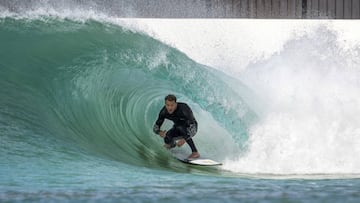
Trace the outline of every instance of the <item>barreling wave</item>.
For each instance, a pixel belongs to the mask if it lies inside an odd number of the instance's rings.
[[[117,25],[91,20],[82,22],[52,17],[29,19],[7,17],[0,19],[0,43],[2,47],[0,51],[0,125],[3,130],[2,137],[19,135],[20,128],[32,133],[20,136],[24,139],[44,139],[40,146],[45,148],[50,136],[51,145],[59,143],[73,146],[88,153],[134,165],[157,166],[162,165],[169,157],[162,147],[162,141],[152,133],[152,126],[163,103],[164,96],[169,93],[177,95],[179,100],[188,102],[192,107],[200,125],[198,136],[199,145],[207,146],[208,153],[224,159],[227,155],[225,150],[210,146],[216,146],[218,141],[235,143],[234,150],[242,151],[248,138],[246,127],[256,116],[247,106],[239,94],[230,88],[229,78],[221,73],[195,62],[182,53],[142,33],[129,30]],[[237,84],[239,88],[244,88],[241,84]],[[230,135],[224,138],[224,134]]]

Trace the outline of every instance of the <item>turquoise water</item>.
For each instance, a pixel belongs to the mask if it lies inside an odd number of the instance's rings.
[[[261,116],[249,100],[252,94],[247,80],[240,81],[219,70],[198,63],[182,52],[141,32],[122,26],[97,20],[78,20],[53,16],[45,16],[34,18],[10,16],[0,18],[0,165],[0,202],[67,202],[217,202],[358,202],[360,198],[360,183],[356,169],[340,167],[327,171],[319,167],[300,173],[290,168],[287,172],[276,173],[276,166],[270,170],[266,166],[253,168],[254,173],[240,170],[232,165],[241,162],[256,141],[251,139],[251,135],[256,134],[252,127],[261,122]],[[177,161],[162,146],[162,140],[152,133],[152,126],[163,103],[163,97],[169,93],[176,94],[181,101],[185,101],[191,106],[200,125],[198,134],[194,139],[203,155],[224,162],[224,167],[203,167],[187,165]],[[252,168],[256,158],[247,165]],[[253,73],[249,72],[243,75],[251,77]],[[327,162],[326,158],[315,163]],[[286,171],[291,164],[283,166]],[[356,168],[356,162],[349,161]],[[185,146],[183,151],[190,152]]]

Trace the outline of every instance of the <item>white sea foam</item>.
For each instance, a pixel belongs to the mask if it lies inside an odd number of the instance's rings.
[[[245,20],[190,20],[136,20],[136,24],[144,24],[144,28],[153,36],[181,50],[197,61],[216,68],[235,77],[252,89],[257,97],[252,99],[263,104],[261,112],[254,109],[259,115],[259,121],[249,128],[249,136],[248,150],[245,154],[237,155],[230,154],[225,162],[224,168],[232,171],[244,173],[305,174],[360,173],[360,162],[356,155],[360,153],[360,121],[358,117],[360,113],[360,36],[359,21],[345,21]]]

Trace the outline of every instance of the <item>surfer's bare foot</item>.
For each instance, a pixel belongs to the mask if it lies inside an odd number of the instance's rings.
[[[186,142],[185,139],[179,139],[176,143],[177,146],[180,147]]]
[[[188,159],[193,159],[201,157],[199,156],[201,155],[197,152],[194,152],[188,156]]]

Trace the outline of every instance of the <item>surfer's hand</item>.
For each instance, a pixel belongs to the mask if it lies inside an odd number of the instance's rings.
[[[163,138],[166,136],[166,131],[160,131],[159,135]]]

